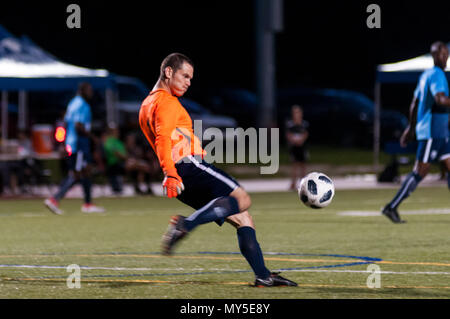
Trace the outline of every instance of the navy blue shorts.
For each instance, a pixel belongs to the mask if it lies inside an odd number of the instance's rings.
[[[197,210],[204,206],[212,200],[219,197],[228,196],[234,190],[240,186],[237,181],[226,173],[210,164],[194,156],[189,156],[184,158],[179,162],[175,166],[180,177],[182,178],[185,189],[181,194],[177,196],[177,199]]]
[[[68,169],[74,171],[79,172],[83,170],[88,164],[93,163],[93,158],[91,152],[89,140],[85,140],[82,142],[77,144],[77,151],[71,154],[68,158]]]
[[[433,162],[437,160],[441,161],[450,158],[450,142],[449,138],[434,138],[436,139],[419,140],[418,145],[416,157],[419,162],[425,163],[429,163]]]

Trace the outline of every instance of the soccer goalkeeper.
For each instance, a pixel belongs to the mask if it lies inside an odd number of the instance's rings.
[[[248,210],[251,204],[251,199],[245,190],[231,177],[224,172],[203,160],[205,153],[201,146],[200,142],[193,132],[191,118],[178,100],[189,88],[193,77],[194,68],[191,59],[179,53],[173,53],[166,57],[161,64],[159,78],[152,90],[142,104],[139,115],[140,126],[147,139],[157,155],[165,177],[162,184],[164,194],[171,198],[175,197],[196,210],[189,217],[179,216],[172,216],[167,232],[163,235],[163,254],[168,255],[172,253],[174,245],[199,225],[215,221],[220,226],[226,221],[236,228],[240,251],[250,265],[256,276],[255,285],[261,287],[284,286],[297,286],[296,283],[282,277],[277,273],[270,272],[265,266],[262,252],[256,238],[254,224]]]

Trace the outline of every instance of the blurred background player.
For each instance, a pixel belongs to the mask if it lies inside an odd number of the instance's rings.
[[[64,119],[67,131],[66,140],[66,150],[68,154],[68,175],[62,182],[57,193],[53,197],[49,198],[44,201],[45,206],[51,210],[54,214],[61,214],[63,213],[59,206],[59,202],[72,187],[78,182],[82,185],[84,196],[84,202],[80,210],[85,213],[99,213],[104,212],[104,209],[91,203],[91,189],[92,183],[90,177],[90,164],[92,163],[91,146],[90,142],[91,134],[90,132],[92,119],[91,109],[88,102],[93,96],[93,87],[88,83],[84,82],[79,84],[77,95],[69,102]]]
[[[291,109],[291,119],[288,120],[286,124],[286,136],[290,158],[292,162],[291,183],[290,190],[297,190],[298,180],[302,178],[306,175],[306,166],[305,164],[308,158],[308,154],[305,143],[309,135],[308,128],[309,124],[303,120],[303,109],[298,105],[293,105]]]
[[[240,250],[252,268],[256,277],[255,286],[297,286],[297,284],[280,276],[276,273],[271,273],[265,266],[262,252],[256,238],[253,220],[247,209],[251,206],[250,197],[246,192],[234,179],[212,165],[203,161],[205,153],[201,146],[200,142],[193,132],[191,118],[178,99],[189,89],[193,75],[193,64],[190,59],[180,53],[173,53],[166,57],[161,64],[160,77],[147,98],[143,101],[139,115],[140,127],[157,155],[165,177],[162,184],[164,194],[171,198],[176,197],[182,202],[197,210],[188,217],[178,215],[172,217],[167,231],[163,237],[163,254],[170,255],[175,244],[199,225],[215,221],[220,226],[226,221],[236,228]]]
[[[438,160],[443,161],[448,172],[450,169],[450,153],[449,130],[448,124],[449,118],[450,103],[448,83],[444,71],[446,67],[449,55],[449,51],[446,45],[439,41],[432,44],[431,48],[431,52],[434,62],[434,67],[423,72],[419,79],[410,108],[409,118],[410,122],[401,137],[400,142],[403,147],[416,136],[418,143],[416,158],[416,162],[413,171],[405,179],[400,189],[391,202],[384,207],[382,213],[395,223],[404,223],[405,221],[400,218],[397,209],[401,202],[413,192],[422,179],[428,174],[432,162]],[[448,186],[450,190],[450,174],[447,174]]]
[[[118,127],[109,127],[105,134],[103,145],[103,151],[105,160],[106,170],[106,174],[110,183],[113,193],[117,195],[121,194],[123,191],[123,177],[125,174],[125,163],[127,159],[127,154],[126,150],[125,145],[119,138],[120,134]]]

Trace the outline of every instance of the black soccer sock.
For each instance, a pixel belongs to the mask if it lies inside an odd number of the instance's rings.
[[[422,179],[422,177],[416,173],[412,172],[407,176],[398,192],[391,202],[390,201],[389,205],[392,209],[396,209],[404,199],[406,199],[416,188]]]
[[[215,199],[211,201],[203,207],[196,211],[188,217],[185,220],[184,226],[188,232],[190,231],[199,225],[214,221],[219,221],[219,220],[223,223],[224,219],[229,216],[234,214],[239,213],[239,208],[237,200],[233,197],[229,196],[223,196]]]
[[[270,276],[270,271],[265,267],[263,255],[260,247],[257,241],[255,231],[252,227],[245,226],[237,229],[237,233],[239,245],[242,255],[244,256],[258,278],[265,279]]]
[[[91,178],[82,178],[80,182],[81,182],[83,188],[84,196],[84,203],[89,204],[91,203],[91,191],[92,183],[90,179]]]
[[[61,182],[58,192],[53,196],[57,201],[60,201],[71,188],[77,181],[70,173],[69,176]]]

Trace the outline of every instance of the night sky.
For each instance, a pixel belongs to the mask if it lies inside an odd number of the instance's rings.
[[[26,35],[39,45],[63,61],[77,65],[94,68],[104,68],[118,74],[138,77],[151,88],[157,79],[160,62],[167,54],[176,51],[185,53],[193,59],[195,66],[195,77],[189,95],[199,98],[203,90],[213,87],[225,86],[246,88],[255,91],[255,4],[253,0],[247,1],[125,1],[118,2],[93,1],[71,1],[36,1],[24,4],[10,1],[1,3],[0,23],[15,35]],[[450,41],[450,1],[425,1],[421,2],[399,1],[295,1],[284,0],[284,30],[276,35],[276,47],[277,83],[279,87],[295,84],[323,87],[347,88],[360,91],[372,97],[376,65],[410,58],[428,52],[430,43],[436,40]],[[66,9],[69,3],[78,3],[81,8],[81,29],[68,29],[66,25],[67,14]],[[381,29],[369,29],[366,25],[367,14],[366,9],[369,3],[378,3],[381,8]]]

